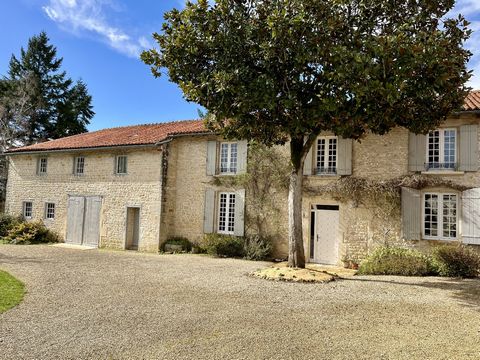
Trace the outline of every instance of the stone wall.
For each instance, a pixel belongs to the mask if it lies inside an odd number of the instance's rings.
[[[124,249],[125,244],[127,206],[140,207],[140,239],[139,250],[148,251],[158,251],[161,204],[161,151],[150,148],[124,151],[83,151],[79,153],[49,153],[47,175],[40,176],[36,174],[38,155],[10,155],[9,179],[7,189],[7,211],[12,214],[21,214],[23,201],[33,201],[33,219],[43,220],[48,227],[64,237],[67,224],[67,207],[68,195],[102,196],[103,200],[101,219],[101,228],[100,247]],[[114,175],[115,155],[128,155],[127,175]],[[82,177],[73,175],[73,157],[79,155],[85,156],[85,173]],[[55,220],[44,219],[45,202],[54,202],[56,207]]]

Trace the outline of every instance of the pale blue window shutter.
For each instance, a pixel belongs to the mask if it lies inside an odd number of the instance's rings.
[[[420,191],[414,189],[402,187],[401,194],[401,202],[402,224],[402,235],[405,240],[421,240],[421,233],[422,225],[421,227],[422,215],[421,211],[422,207],[421,200],[421,195]]]
[[[347,139],[340,137],[338,138],[337,167],[337,175],[352,175],[352,157],[353,139]]]
[[[459,150],[460,148],[459,161],[459,171],[478,171],[478,125],[464,125],[460,127]]]
[[[245,228],[244,220],[245,206],[245,191],[246,190],[243,189],[235,191],[235,203],[234,226],[234,236],[244,236]]]
[[[217,161],[217,141],[208,141],[207,144],[207,160],[206,167],[207,167],[206,171],[207,175],[215,175],[216,173]]]
[[[313,162],[313,150],[315,146],[316,142],[316,140],[314,143],[307,154],[305,159],[304,161],[303,174],[306,175],[311,175],[313,174],[312,170]]]
[[[204,216],[204,233],[208,234],[214,232],[215,216],[215,191],[212,189],[206,189],[205,193]]]
[[[248,143],[246,140],[242,140],[237,143],[237,173],[239,174],[243,174],[247,172],[247,165],[248,147]]]
[[[409,138],[408,167],[409,171],[420,172],[425,170],[426,154],[426,136],[422,134],[416,134],[409,132]]]
[[[467,190],[462,193],[462,241],[467,244],[471,244],[480,245],[480,188],[475,188]]]

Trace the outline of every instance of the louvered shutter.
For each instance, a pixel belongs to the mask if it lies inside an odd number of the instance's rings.
[[[246,140],[242,140],[237,143],[237,174],[243,174],[247,172],[247,165],[248,147],[248,143]]]
[[[204,216],[204,233],[208,234],[214,232],[214,226],[215,220],[214,222],[215,214],[215,191],[212,189],[206,189],[205,193]]]
[[[462,241],[467,244],[471,244],[480,245],[480,188],[475,188],[467,190],[462,193]]]
[[[409,171],[420,172],[425,170],[426,154],[426,136],[422,134],[409,133],[409,150],[408,167]]]
[[[234,236],[244,236],[245,228],[244,222],[245,202],[245,191],[246,190],[243,189],[235,191],[235,198],[234,231]]]
[[[337,164],[337,175],[352,175],[352,157],[353,139],[347,139],[339,137],[338,140]]]
[[[215,175],[216,173],[217,159],[217,141],[208,141],[207,144],[207,154],[206,171],[207,175]]]
[[[478,171],[478,125],[464,125],[460,127],[460,131],[459,146],[460,150],[459,159],[459,171]]]
[[[401,202],[402,224],[402,235],[405,240],[421,240],[421,223],[422,219],[421,208],[421,196],[420,191],[414,189],[402,187],[401,194]]]

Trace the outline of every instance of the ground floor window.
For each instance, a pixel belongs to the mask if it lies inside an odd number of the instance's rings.
[[[45,218],[48,219],[54,219],[55,217],[55,204],[53,203],[46,203],[45,210]]]
[[[31,201],[26,201],[24,202],[23,203],[23,217],[27,219],[28,219],[32,218],[33,206],[33,205]]]
[[[424,206],[423,209],[423,217],[424,237],[428,239],[443,239],[448,240],[457,238],[458,220],[458,198],[457,194],[445,193],[425,193],[423,197]]]
[[[218,220],[218,232],[225,234],[234,234],[235,216],[235,193],[229,193],[223,192],[219,194]]]

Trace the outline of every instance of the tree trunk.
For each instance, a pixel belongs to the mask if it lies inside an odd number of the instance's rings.
[[[292,167],[290,177],[288,203],[289,221],[289,248],[288,267],[305,268],[305,259],[303,239],[302,220],[303,177],[304,160],[312,142],[311,139],[305,143],[303,137],[291,138],[290,147],[290,152]]]
[[[303,162],[299,169],[293,169],[290,175],[289,193],[288,200],[289,222],[289,249],[288,266],[290,267],[305,268],[305,258],[303,241],[302,218],[303,177]]]

